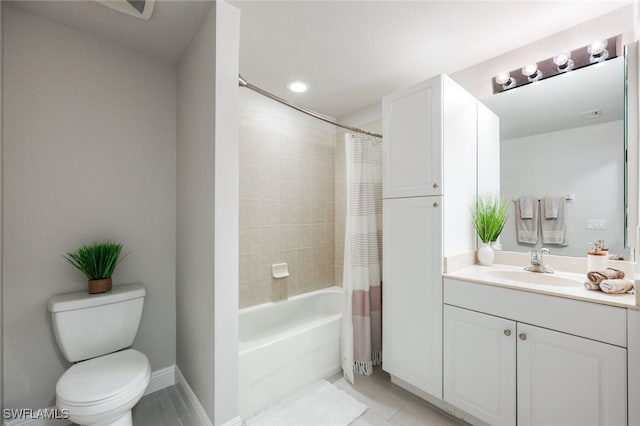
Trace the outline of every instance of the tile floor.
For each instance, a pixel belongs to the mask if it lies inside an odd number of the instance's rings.
[[[144,396],[133,409],[133,425],[138,426],[201,426],[198,422],[193,413],[195,413],[195,408],[191,405],[182,385],[178,384]]]
[[[353,422],[351,426],[455,426],[467,424],[451,416],[412,394],[394,385],[390,381],[389,375],[377,367],[372,376],[362,376],[356,375],[354,386],[347,382],[340,373],[328,380],[333,384],[366,405],[368,409],[364,414]]]
[[[390,383],[389,376],[377,367],[372,376],[356,376],[356,382],[353,386],[345,380],[341,374],[336,375],[328,380],[336,386],[366,405],[368,409],[364,414],[353,422],[351,426],[460,426],[466,423],[452,417],[408,392]],[[178,384],[153,393],[143,397],[133,410],[133,425],[138,426],[201,426],[195,423],[194,415],[195,409],[191,407],[183,387]]]

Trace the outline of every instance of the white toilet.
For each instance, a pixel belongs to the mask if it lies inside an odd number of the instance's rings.
[[[70,420],[80,425],[132,426],[131,410],[142,396],[150,381],[150,365],[146,355],[133,349],[123,349],[131,346],[136,335],[142,314],[145,290],[141,283],[114,287],[110,292],[91,295],[86,292],[69,293],[56,296],[49,301],[48,308],[52,315],[54,329],[57,342],[66,359],[74,364],[58,380],[56,388],[56,403],[58,408],[68,410]]]

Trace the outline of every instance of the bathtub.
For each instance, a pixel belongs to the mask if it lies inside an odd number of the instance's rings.
[[[326,289],[292,297],[285,300],[246,308],[239,310],[239,394],[240,416],[245,419],[252,417],[255,413],[317,380],[330,377],[341,370],[340,358],[342,303],[342,289],[338,287],[331,287]]]

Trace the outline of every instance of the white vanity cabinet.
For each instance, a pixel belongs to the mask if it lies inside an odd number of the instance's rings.
[[[518,426],[553,425],[578,425],[583,426],[626,425],[627,414],[626,349],[620,347],[562,333],[526,324],[518,324],[517,355]]]
[[[510,426],[516,424],[516,322],[501,318],[451,306],[444,305],[444,400],[474,416],[494,426]]]
[[[441,197],[417,197],[385,200],[383,204],[383,246],[384,268],[383,297],[383,369],[426,392],[440,396],[442,387],[442,354],[441,350],[442,332],[441,241],[442,216]]]
[[[515,425],[522,426],[545,426],[550,425],[577,426],[596,425],[627,426],[627,357],[626,340],[614,335],[621,330],[626,331],[625,309],[444,278],[444,401],[492,425]],[[597,326],[589,327],[600,320],[612,330],[608,335],[602,334]],[[594,340],[602,338],[610,340],[606,342]],[[581,323],[587,323],[587,327],[579,328]],[[537,321],[531,312],[537,312]]]

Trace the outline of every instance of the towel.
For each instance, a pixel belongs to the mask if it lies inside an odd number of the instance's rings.
[[[521,219],[533,219],[534,215],[534,207],[538,208],[537,207],[537,198],[530,196],[523,196],[519,198],[519,211]]]
[[[567,197],[563,196],[561,197],[544,197],[544,215],[545,219],[553,219],[557,221],[560,207],[565,201]]]
[[[584,285],[587,290],[599,291],[600,290],[600,286],[599,285],[589,281],[585,281]]]
[[[541,228],[543,244],[552,244],[564,246],[568,245],[566,239],[566,228],[565,211],[566,199],[563,198],[558,204],[557,218],[553,219],[547,219],[545,214],[541,214]],[[546,212],[546,197],[540,200],[540,208],[542,212]]]
[[[606,268],[608,269],[597,271],[592,271],[587,273],[587,277],[590,282],[598,286],[602,281],[607,280],[621,279],[625,277],[624,272],[620,270],[612,268]]]
[[[633,289],[635,283],[631,280],[625,279],[608,279],[602,281],[599,286],[602,291],[606,293],[612,293],[616,294],[621,293],[625,293]]]
[[[532,217],[529,219],[523,219],[521,214],[515,214],[516,224],[516,230],[518,242],[528,244],[536,244],[538,240],[538,203],[536,201],[532,210]],[[517,211],[521,211],[521,198],[516,201],[516,207]]]

